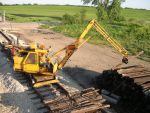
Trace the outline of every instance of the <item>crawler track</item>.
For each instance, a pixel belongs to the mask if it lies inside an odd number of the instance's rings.
[[[100,96],[98,92],[93,88],[86,89],[80,92],[76,89],[61,83],[56,83],[58,84],[49,85],[38,88],[33,88],[36,94],[38,94],[39,98],[40,98],[42,103],[48,108],[48,112],[57,113],[82,113],[89,112],[93,113],[96,112],[100,112],[104,111],[104,108],[109,107],[108,105],[104,104],[105,100]]]
[[[38,108],[40,113],[46,112],[47,113],[86,113],[84,112],[93,113],[107,113],[107,109],[109,106],[98,92],[98,91],[93,88],[89,88],[82,91],[81,92],[76,89],[61,83],[59,83],[51,85],[44,86],[37,88],[32,87],[32,84],[28,82],[30,81],[28,75],[18,74],[16,72],[17,77],[16,77],[23,85],[27,86],[29,90],[27,91],[31,92],[28,94],[34,97],[30,98],[34,100],[39,100],[40,98],[40,101],[38,101],[35,103],[40,105]]]

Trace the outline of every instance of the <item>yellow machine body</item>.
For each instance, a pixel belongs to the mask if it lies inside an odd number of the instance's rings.
[[[24,59],[24,57],[13,56],[15,57],[13,57],[14,63],[13,67],[15,71],[22,71],[22,63]]]
[[[53,75],[57,70],[58,64],[56,63],[57,64],[52,64],[53,69],[51,73],[49,72],[46,73],[44,70],[44,67],[41,67],[40,64],[40,59],[39,57],[41,53],[43,54],[47,54],[47,50],[43,50],[37,49],[38,50],[30,51],[22,51],[20,52],[21,56],[15,56],[13,57],[14,61],[14,66],[13,66],[15,71],[22,71],[28,73],[41,73],[41,75],[46,75],[44,74]]]
[[[30,51],[20,51],[20,56],[15,56],[13,57],[14,61],[14,66],[13,66],[15,71],[18,71],[23,72],[28,74],[32,74],[34,79],[35,79],[36,83],[32,86],[37,87],[38,87],[48,84],[56,83],[60,82],[55,78],[55,75],[54,75],[57,70],[58,66],[58,64],[57,63],[53,64],[52,63],[52,68],[51,72],[48,71],[46,67],[44,67],[40,66],[40,59],[39,57],[41,53],[43,54],[47,54],[47,50],[43,50],[37,49],[36,50]]]

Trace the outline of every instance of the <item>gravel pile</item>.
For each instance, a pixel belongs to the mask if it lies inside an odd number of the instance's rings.
[[[0,88],[0,112],[3,113],[35,113],[35,107],[32,102],[27,93],[27,92],[22,84],[21,84],[14,78],[15,74],[13,71],[11,62],[0,52]]]

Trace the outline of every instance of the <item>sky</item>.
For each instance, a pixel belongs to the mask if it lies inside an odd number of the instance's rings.
[[[46,4],[51,4],[66,5],[66,4],[73,5],[82,5],[84,4],[80,1],[82,0],[0,0],[0,2],[4,3],[5,4],[18,4],[27,3],[31,3]],[[126,2],[122,3],[122,7],[137,8],[147,9],[150,10],[150,0],[126,0]]]

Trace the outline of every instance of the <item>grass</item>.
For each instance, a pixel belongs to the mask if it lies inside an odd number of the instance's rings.
[[[18,22],[24,22],[41,21],[60,21],[60,19],[65,13],[69,14],[73,14],[72,15],[80,12],[81,9],[84,8],[86,9],[88,13],[87,16],[89,18],[94,18],[97,16],[93,13],[95,12],[95,8],[91,7],[87,7],[73,6],[61,6],[51,5],[53,6],[47,5],[38,5],[28,6],[24,5],[26,6],[0,6],[0,10],[5,10],[7,14],[7,18],[13,21]]]
[[[124,9],[123,12],[122,12],[124,16],[128,19],[134,19],[140,21],[147,21],[148,22],[149,21],[150,23],[150,10],[138,9]]]

